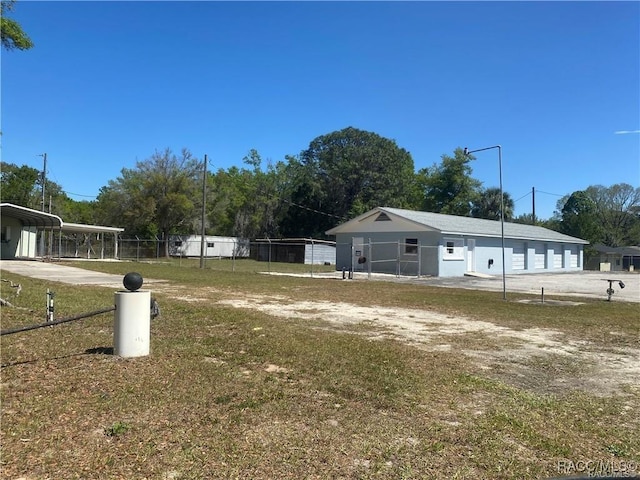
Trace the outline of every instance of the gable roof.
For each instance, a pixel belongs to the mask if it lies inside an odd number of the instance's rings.
[[[502,237],[501,221],[458,216],[385,207],[379,207],[327,231],[327,235],[333,235],[350,230],[348,226],[356,224],[378,212],[383,213],[392,218],[407,220],[419,227],[438,231],[442,234],[490,237]],[[580,244],[588,244],[588,241],[560,233],[543,227],[509,222],[504,222],[504,238],[527,240],[534,240]]]

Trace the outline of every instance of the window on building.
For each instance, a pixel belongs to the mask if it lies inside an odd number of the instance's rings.
[[[174,243],[175,248],[176,247],[181,247],[183,242],[180,240],[176,241]]]
[[[444,252],[443,259],[449,259],[447,260],[456,259],[465,259],[463,254],[464,250],[463,245],[463,239],[444,238]]]
[[[416,238],[408,238],[406,239],[405,240],[405,254],[415,255],[418,254],[418,239]]]
[[[215,244],[214,242],[207,242],[207,248],[213,248]]]

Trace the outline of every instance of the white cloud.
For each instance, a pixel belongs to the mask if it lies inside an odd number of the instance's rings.
[[[622,130],[620,131],[615,131],[614,134],[640,134],[640,130]]]

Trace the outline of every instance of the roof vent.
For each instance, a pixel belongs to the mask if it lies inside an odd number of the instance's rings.
[[[376,222],[381,221],[391,221],[391,220],[388,215],[384,212],[381,212],[375,220]]]

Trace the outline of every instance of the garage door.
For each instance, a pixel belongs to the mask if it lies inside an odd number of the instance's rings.
[[[512,255],[512,270],[525,270],[525,249],[524,244],[517,244],[513,246]]]
[[[563,247],[560,245],[555,245],[553,249],[553,268],[556,269],[562,269],[563,267]]]
[[[542,244],[536,244],[535,247],[534,268],[537,269],[544,269],[545,267],[545,246]]]
[[[578,266],[578,246],[574,245],[570,247],[570,267],[573,268],[577,268]]]

